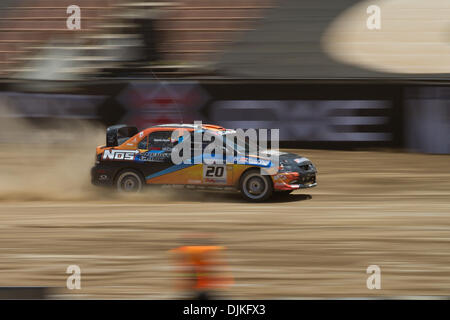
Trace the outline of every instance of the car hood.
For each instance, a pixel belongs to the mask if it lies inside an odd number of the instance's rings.
[[[272,156],[278,156],[280,162],[285,161],[290,161],[290,160],[294,161],[298,164],[304,162],[310,162],[310,160],[298,154],[288,152],[284,152],[275,150],[265,150],[260,152],[260,156],[269,158]]]
[[[270,159],[271,156],[278,156],[278,163],[282,166],[287,170],[291,170],[295,171],[300,168],[309,172],[317,172],[317,170],[310,160],[307,158],[298,154],[288,152],[284,152],[272,150],[267,150],[260,152],[260,159]]]

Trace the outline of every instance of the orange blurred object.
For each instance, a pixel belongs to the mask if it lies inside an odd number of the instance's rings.
[[[226,271],[226,264],[221,258],[221,252],[226,248],[222,246],[208,245],[191,245],[187,246],[182,246],[169,251],[177,255],[177,264],[182,272],[184,282],[180,285],[185,289],[196,291],[214,291],[219,289],[223,289],[233,284],[233,279],[230,273]]]

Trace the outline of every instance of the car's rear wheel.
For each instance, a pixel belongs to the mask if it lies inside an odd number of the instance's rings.
[[[128,169],[119,173],[116,180],[115,184],[116,188],[119,192],[129,193],[133,193],[140,192],[143,188],[144,184],[144,180],[141,174],[135,170]]]
[[[240,180],[240,190],[242,195],[246,200],[251,201],[258,202],[267,200],[273,193],[273,189],[272,182],[269,176],[263,175],[260,174],[259,170],[252,170],[244,173]]]

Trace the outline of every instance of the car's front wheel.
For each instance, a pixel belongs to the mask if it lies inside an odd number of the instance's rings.
[[[116,189],[120,192],[134,193],[139,192],[143,189],[144,181],[140,173],[134,170],[129,169],[123,171],[119,173],[115,182]]]
[[[247,200],[256,202],[265,201],[271,196],[273,192],[273,188],[271,179],[269,176],[260,174],[259,170],[251,170],[244,173],[240,180],[240,190],[243,197]]]

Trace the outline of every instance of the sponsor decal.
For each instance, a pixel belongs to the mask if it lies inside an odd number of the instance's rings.
[[[219,184],[226,184],[227,178],[227,174],[226,165],[203,165],[203,179],[204,183]]]
[[[115,149],[109,150],[108,149],[104,151],[102,159],[105,160],[123,160],[132,161],[135,159],[135,155],[139,152],[136,150],[117,150]]]
[[[169,138],[164,139],[166,138],[155,138],[150,141],[155,142],[163,142],[170,143],[171,141],[171,139]]]
[[[297,158],[293,160],[298,164],[302,163],[303,162],[308,161],[308,159],[303,157],[301,158]]]
[[[213,132],[217,135],[220,135],[235,134],[237,133],[237,131],[233,129],[227,129],[225,130]]]
[[[268,166],[270,165],[270,160],[257,158],[255,157],[241,157],[234,160],[234,163],[239,164],[249,165]]]
[[[136,156],[136,161],[149,162],[165,162],[169,160],[171,155],[167,152],[164,152],[164,150],[156,151],[148,151],[140,154]]]

